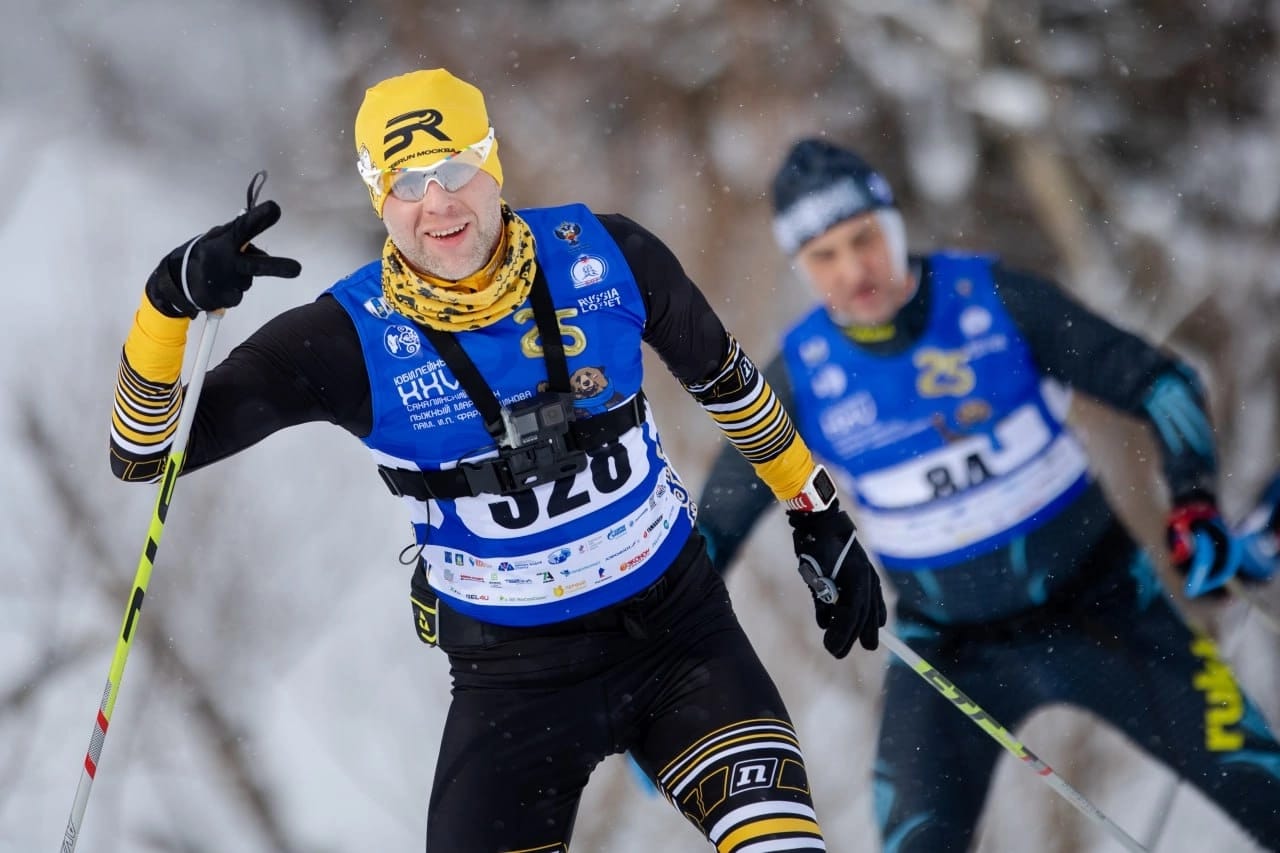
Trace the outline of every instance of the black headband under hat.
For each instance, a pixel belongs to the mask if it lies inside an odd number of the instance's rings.
[[[791,149],[774,179],[772,191],[774,213],[773,230],[780,248],[788,255],[794,254],[804,244],[840,222],[865,212],[896,205],[888,182],[855,153],[820,139],[799,140]]]

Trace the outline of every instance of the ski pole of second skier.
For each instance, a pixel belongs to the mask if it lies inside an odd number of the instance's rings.
[[[880,638],[888,649],[950,701],[973,722],[1042,779],[1075,808],[1110,834],[1122,846],[1133,853],[1148,853],[1147,849],[1068,783],[1051,768],[1010,734],[1003,726],[993,719],[940,672],[892,633],[881,631]]]
[[[1271,612],[1264,601],[1245,583],[1237,578],[1232,578],[1226,582],[1225,586],[1231,593],[1249,605],[1252,611],[1272,634],[1280,635],[1280,617]]]

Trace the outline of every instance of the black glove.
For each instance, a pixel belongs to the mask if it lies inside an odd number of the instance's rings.
[[[438,645],[438,597],[428,584],[423,564],[420,559],[411,578],[410,599],[413,611],[416,633],[421,641],[431,646]]]
[[[1195,492],[1176,500],[1167,520],[1166,535],[1174,568],[1186,578],[1184,590],[1188,597],[1204,596],[1219,597],[1225,594],[1224,585],[1236,575],[1241,566],[1241,550],[1239,542],[1228,529],[1212,497],[1200,492]]]
[[[276,201],[267,201],[253,206],[230,222],[218,226],[176,248],[163,259],[147,281],[146,293],[153,306],[166,316],[195,318],[199,312],[228,308],[239,304],[256,276],[297,277],[302,269],[295,259],[270,256],[249,242],[279,220],[281,211]]]
[[[857,539],[855,527],[848,515],[840,509],[837,501],[824,510],[814,512],[788,511],[788,521],[792,527],[795,552],[800,562],[800,571],[814,596],[817,626],[824,630],[824,647],[837,659],[846,657],[856,638],[867,651],[878,648],[878,629],[885,624],[887,615],[878,575]]]

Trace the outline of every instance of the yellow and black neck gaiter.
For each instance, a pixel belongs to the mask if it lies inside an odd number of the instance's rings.
[[[502,209],[504,229],[492,256],[486,265],[475,273],[455,283],[417,272],[410,267],[390,238],[385,242],[382,260],[382,289],[385,297],[398,312],[423,325],[445,331],[463,331],[488,326],[504,318],[525,301],[531,289],[536,270],[533,235],[528,225],[503,202]]]

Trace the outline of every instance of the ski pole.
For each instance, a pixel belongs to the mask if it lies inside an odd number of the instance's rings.
[[[99,709],[96,718],[70,815],[64,834],[61,853],[73,853],[76,844],[121,681],[154,563],[177,478],[184,462],[187,441],[193,424],[196,405],[201,391],[221,316],[221,312],[208,312],[202,331],[199,346],[183,401],[178,423],[163,473],[146,540],[142,550]]]
[[[880,638],[888,648],[981,728],[1009,752],[1019,759],[1081,813],[1102,827],[1122,846],[1133,853],[1148,853],[1145,848],[1015,738],[937,670],[892,633],[881,631]]]
[[[61,853],[73,853],[75,848],[106,735],[144,598],[149,582],[177,479],[185,460],[186,447],[194,421],[196,408],[210,360],[215,338],[224,310],[206,311],[198,348],[161,480],[146,540],[142,550],[115,650],[61,847]],[[255,207],[260,192],[267,179],[266,170],[255,173],[248,186],[243,214]]]
[[[1226,581],[1225,585],[1230,592],[1245,602],[1258,617],[1263,624],[1274,634],[1280,635],[1280,618],[1273,614],[1257,594],[1238,578],[1234,577]]]
[[[1081,813],[1101,826],[1131,853],[1150,853],[1145,848],[1015,738],[1001,725],[993,719],[940,672],[891,632],[882,630],[878,636],[890,650],[1009,752],[1019,759]],[[836,602],[839,596],[838,590],[832,578],[821,575],[808,562],[800,561],[799,572],[817,599],[829,604]]]

